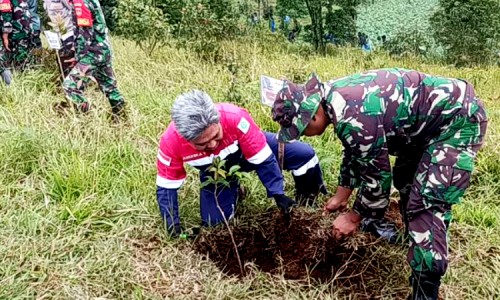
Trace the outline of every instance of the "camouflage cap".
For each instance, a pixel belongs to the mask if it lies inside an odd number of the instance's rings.
[[[279,91],[273,104],[272,115],[273,120],[279,123],[281,128],[278,134],[278,140],[281,142],[287,142],[298,139],[310,122],[317,111],[324,93],[322,84],[317,76],[313,73],[304,85],[299,85],[285,81],[283,89]]]

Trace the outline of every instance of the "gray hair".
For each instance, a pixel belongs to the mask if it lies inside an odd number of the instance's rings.
[[[191,141],[197,138],[211,125],[219,123],[220,118],[217,110],[210,96],[205,92],[198,90],[192,90],[177,97],[173,105],[171,112],[173,121],[179,134],[188,141]]]

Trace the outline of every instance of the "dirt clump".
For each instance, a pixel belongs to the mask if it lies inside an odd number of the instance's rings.
[[[321,212],[313,212],[299,209],[292,212],[291,218],[286,218],[278,211],[267,213],[251,219],[239,220],[231,227],[238,249],[243,264],[253,263],[261,271],[273,274],[282,274],[287,279],[292,279],[296,280],[312,278],[322,282],[328,282],[335,278],[349,280],[357,276],[362,272],[367,273],[371,267],[369,246],[384,242],[376,240],[373,236],[361,233],[347,241],[339,242],[332,237],[331,230],[332,219],[324,217]],[[241,275],[238,261],[228,231],[223,225],[214,229],[202,232],[193,245],[194,249],[201,254],[206,255],[222,270],[230,275]],[[373,273],[379,274],[378,266],[374,266]]]

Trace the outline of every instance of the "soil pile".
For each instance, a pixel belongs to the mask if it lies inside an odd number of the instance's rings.
[[[383,282],[381,276],[384,271],[394,272],[394,268],[401,270],[403,261],[399,259],[394,262],[389,253],[381,253],[379,245],[384,244],[384,241],[378,241],[372,235],[360,233],[346,241],[341,242],[334,240],[331,234],[331,226],[333,218],[326,218],[319,212],[313,212],[303,209],[298,209],[293,211],[290,218],[286,218],[278,211],[270,212],[248,219],[240,219],[231,226],[240,257],[247,273],[251,264],[262,271],[274,274],[283,274],[286,279],[300,280],[312,278],[320,282],[328,282],[334,280],[343,285],[364,285],[373,280]],[[228,274],[241,276],[239,264],[229,232],[224,225],[208,231],[203,231],[194,243],[193,247],[198,252],[207,256],[222,270]],[[397,215],[397,205],[391,205],[388,215]]]

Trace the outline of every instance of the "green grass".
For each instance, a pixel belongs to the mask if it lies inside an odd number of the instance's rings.
[[[242,96],[241,105],[249,109],[256,120],[266,130],[276,130],[268,108],[259,104],[259,75],[264,74],[276,77],[303,78],[313,69],[325,80],[372,68],[399,66],[441,75],[459,77],[470,80],[486,103],[491,121],[486,144],[479,156],[472,186],[461,205],[454,208],[455,220],[452,225],[450,270],[444,280],[443,291],[446,299],[491,299],[500,295],[500,199],[500,149],[497,141],[500,135],[499,68],[477,69],[456,69],[446,66],[424,64],[416,60],[396,61],[382,54],[367,56],[356,50],[342,49],[328,57],[300,56],[298,46],[290,45],[280,48],[279,43],[270,42],[261,47],[257,39],[228,43],[222,49],[221,63],[201,62],[193,53],[173,47],[165,49],[148,59],[130,42],[114,39],[115,69],[120,87],[129,102],[130,113],[127,125],[111,126],[106,115],[110,105],[94,87],[87,94],[96,108],[89,116],[57,116],[50,108],[54,102],[63,100],[63,95],[49,79],[53,75],[41,70],[15,76],[16,82],[11,88],[0,87],[0,227],[0,299],[269,299],[312,299],[363,298],[367,291],[348,291],[328,285],[305,285],[260,273],[242,281],[225,276],[211,263],[192,251],[186,242],[168,240],[162,230],[155,195],[155,161],[159,137],[168,124],[170,106],[178,93],[194,88],[206,90],[216,101],[224,101],[230,86],[230,76],[223,62],[231,56],[240,62],[240,74],[237,88]],[[308,139],[317,149],[330,191],[334,190],[342,146],[330,132],[319,138]],[[187,183],[180,192],[181,216],[187,227],[198,222],[198,186],[196,173],[190,171]],[[399,248],[379,246],[375,249],[402,263],[392,270],[391,283],[384,287],[388,299],[394,290],[406,289],[407,264],[403,263],[406,253]],[[257,179],[248,184],[253,195],[243,203],[243,214],[257,213],[275,204],[265,198],[265,192]],[[292,179],[287,175],[287,188],[291,193]]]

